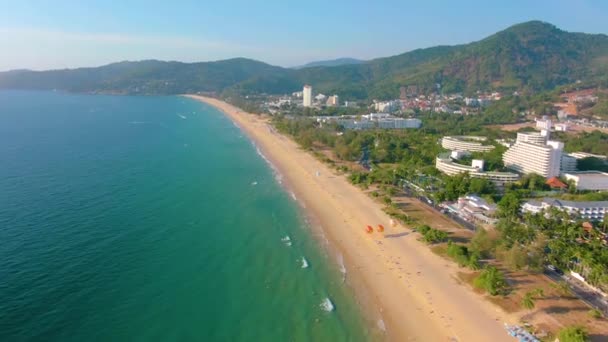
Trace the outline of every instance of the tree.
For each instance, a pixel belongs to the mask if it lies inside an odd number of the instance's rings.
[[[483,229],[478,229],[475,234],[471,240],[470,245],[470,249],[475,252],[479,253],[483,257],[489,257],[492,253],[496,245],[496,241],[495,237],[491,236],[490,235],[487,230]]]
[[[534,308],[535,306],[535,301],[531,292],[527,292],[524,296],[521,303],[524,308],[530,310]]]
[[[560,296],[570,296],[572,293],[570,286],[564,281],[559,281],[561,282],[551,284],[551,286],[555,288],[558,292]]]
[[[502,199],[497,204],[499,209],[498,214],[502,217],[514,217],[518,214],[520,207],[521,199],[517,193],[511,191],[504,195]]]
[[[488,266],[483,269],[479,276],[474,280],[474,285],[479,288],[486,290],[490,295],[494,296],[504,292],[507,288],[507,284],[505,280],[504,276],[496,267],[492,266]]]
[[[563,328],[558,334],[559,342],[583,342],[587,341],[587,332],[583,327],[575,326]]]

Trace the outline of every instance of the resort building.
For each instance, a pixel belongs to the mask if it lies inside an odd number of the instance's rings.
[[[519,180],[520,176],[516,173],[508,172],[491,172],[483,170],[483,160],[474,160],[471,166],[456,163],[451,159],[449,154],[440,154],[436,159],[436,168],[440,171],[448,175],[455,175],[461,173],[468,172],[472,178],[484,178],[490,180],[498,187],[504,187],[505,184],[514,182]]]
[[[562,174],[568,172],[573,172],[577,171],[577,168],[578,160],[574,157],[568,154],[563,153],[562,156],[561,162],[560,171]]]
[[[446,136],[442,138],[442,147],[449,150],[456,151],[483,152],[491,151],[495,147],[492,145],[485,145],[481,144],[488,139],[484,137],[470,136]]]
[[[303,106],[306,107],[311,107],[312,105],[312,87],[309,85],[305,85],[303,88]]]
[[[547,178],[558,176],[560,172],[562,157],[563,143],[555,141],[548,141],[546,145],[537,144],[533,143],[520,141],[520,137],[518,132],[518,141],[504,153],[503,160],[505,167],[524,174],[535,173]]]
[[[547,141],[548,134],[547,132],[549,131],[544,131],[540,132],[521,132],[517,133],[517,136],[516,143],[518,143],[522,142],[535,144],[540,145],[545,145]]]
[[[385,113],[371,113],[373,114],[362,115],[360,118],[356,116],[345,116],[333,117],[323,116],[316,117],[317,122],[324,123],[334,122],[342,126],[347,130],[362,130],[379,128],[380,129],[412,129],[419,128],[422,122],[418,119],[412,118],[407,119],[395,117]]]
[[[608,157],[604,155],[600,155],[583,152],[572,152],[568,154],[577,159],[591,158],[591,157],[600,159],[604,160],[608,159]]]
[[[577,190],[608,191],[608,173],[604,172],[596,171],[583,171],[579,172],[564,173],[564,177],[568,180],[573,181],[575,185]]]
[[[556,208],[567,212],[571,215],[584,220],[595,221],[602,221],[608,211],[608,201],[602,201],[584,202],[560,200],[552,198],[545,198],[539,201],[534,200],[526,202],[522,205],[522,212],[538,213],[545,212],[552,208]]]
[[[420,128],[421,124],[421,120],[413,118],[408,119],[398,118],[385,118],[376,120],[379,128],[388,129],[399,129]]]

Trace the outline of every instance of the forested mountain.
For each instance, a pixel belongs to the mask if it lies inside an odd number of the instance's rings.
[[[504,90],[527,89],[537,91],[551,89],[559,85],[590,79],[606,81],[608,77],[608,35],[564,32],[549,23],[533,21],[516,25],[477,42],[453,46],[441,46],[411,51],[400,55],[377,59],[357,64],[309,67],[298,69],[283,68],[244,58],[238,58],[214,62],[191,63],[150,61],[116,63],[100,67],[38,72],[23,70],[0,73],[0,88],[37,89],[56,89],[81,92],[131,93],[150,94],[173,94],[199,91],[212,92],[233,91],[241,93],[287,93],[300,89],[304,83],[312,84],[314,91],[339,94],[343,98],[387,98],[399,96],[399,87],[412,85],[424,90],[433,89],[439,84],[444,92],[487,90]]]
[[[365,61],[357,59],[351,58],[336,58],[338,59],[311,62],[300,66],[294,67],[292,68],[295,69],[300,69],[313,67],[326,66],[338,66],[345,65],[360,64],[365,62]]]

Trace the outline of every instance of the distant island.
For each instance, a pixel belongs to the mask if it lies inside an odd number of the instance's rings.
[[[0,89],[53,89],[76,92],[128,94],[170,94],[193,93],[282,94],[300,90],[303,84],[314,84],[317,90],[324,93],[340,93],[343,99],[386,99],[398,97],[400,87],[416,87],[423,91],[440,88],[441,91],[471,93],[481,90],[513,91],[518,90],[544,91],[583,79],[607,83],[608,35],[566,32],[546,22],[532,21],[510,27],[479,41],[461,45],[441,46],[415,50],[394,56],[357,63],[323,62],[299,69],[284,68],[245,58],[237,58],[219,61],[194,63],[170,62],[154,60],[115,63],[100,67],[45,71],[18,70],[0,73]]]

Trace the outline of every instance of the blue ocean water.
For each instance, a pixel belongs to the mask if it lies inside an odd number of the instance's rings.
[[[183,97],[138,97],[66,94],[51,92],[0,91],[0,341],[357,341],[371,338],[359,309],[332,261],[335,255],[320,248],[296,203],[277,181],[274,173],[243,134],[216,109]],[[330,299],[334,311],[327,311],[326,298]],[[309,267],[302,268],[304,257]]]

